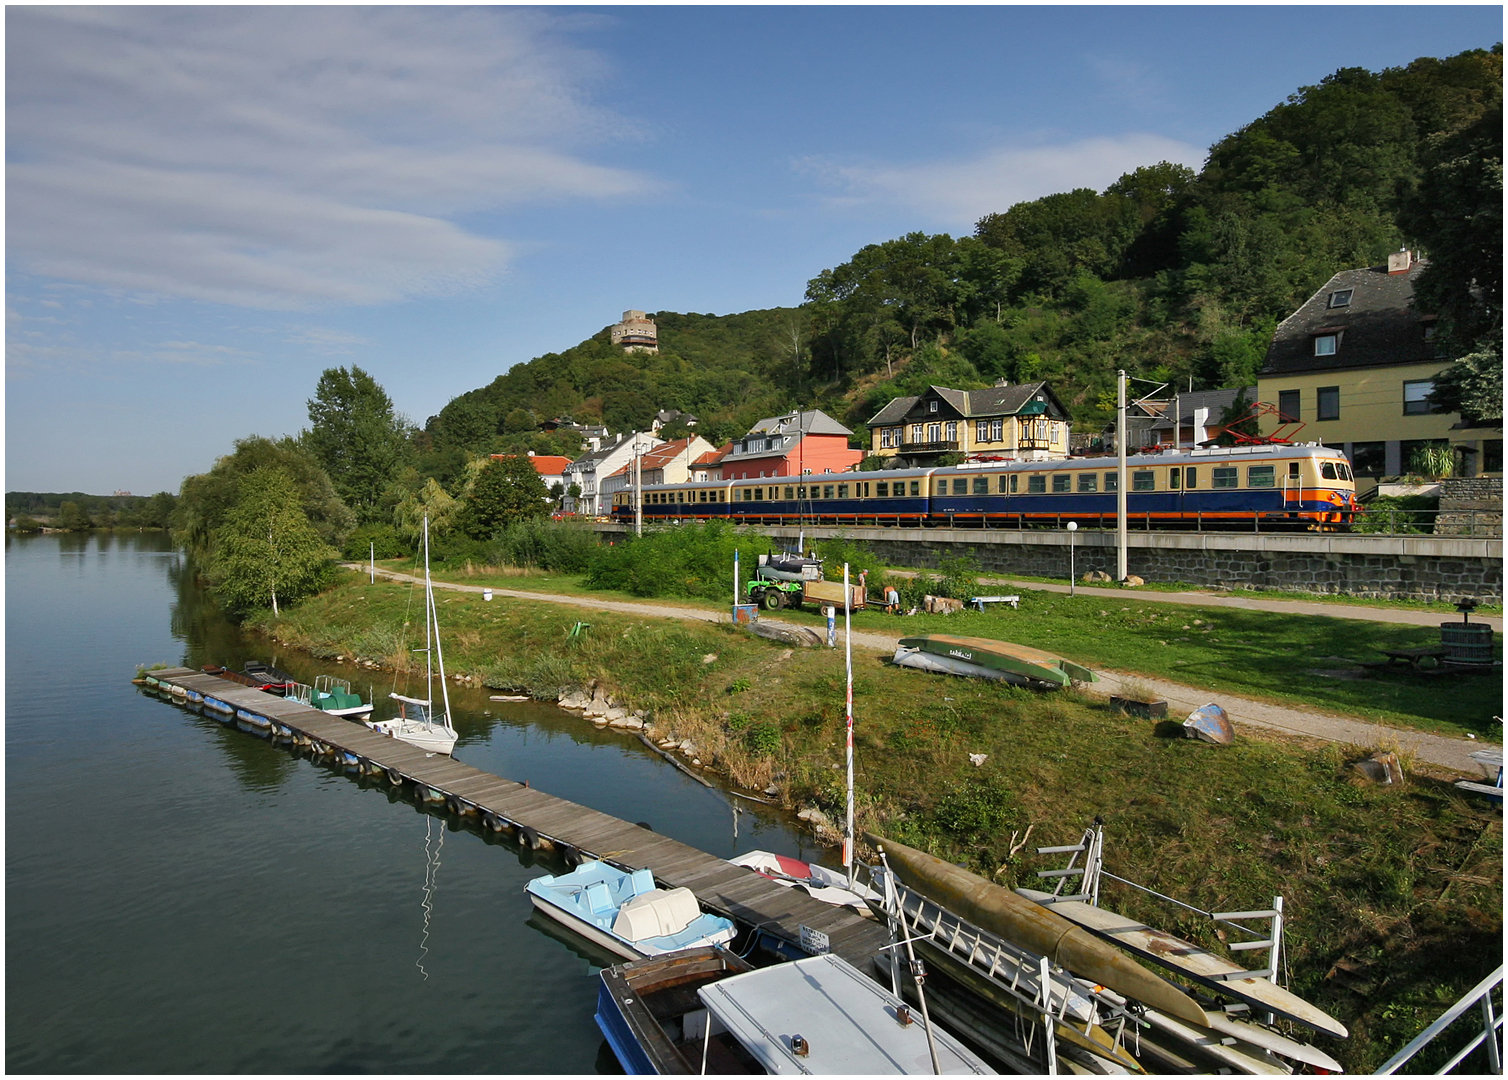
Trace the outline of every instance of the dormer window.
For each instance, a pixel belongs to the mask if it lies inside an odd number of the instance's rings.
[[[1332,356],[1336,354],[1338,347],[1339,335],[1334,333],[1317,335],[1313,339],[1313,351],[1315,356]]]
[[[1339,308],[1348,307],[1351,303],[1354,290],[1350,289],[1338,290],[1330,295],[1328,305],[1329,308]]]
[[[938,412],[938,402],[934,400],[929,403],[929,412],[934,413]]]

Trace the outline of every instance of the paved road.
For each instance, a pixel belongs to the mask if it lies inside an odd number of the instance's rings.
[[[1101,679],[1090,691],[1103,697],[1120,692],[1123,681],[1136,681],[1168,700],[1170,719],[1184,716],[1214,699],[1227,711],[1239,730],[1244,727],[1264,729],[1288,736],[1372,748],[1385,741],[1425,764],[1474,779],[1480,777],[1481,769],[1468,755],[1487,744],[1479,741],[1415,731],[1368,720],[1294,708],[1223,693],[1189,687],[1144,676],[1097,670]],[[722,611],[645,602],[631,602],[435,581],[434,588],[476,593],[488,588],[497,596],[639,615],[724,623],[730,617]],[[1427,614],[1335,605],[1248,600],[1199,594],[1175,594],[1080,587],[1080,592],[1124,599],[1133,592],[1138,601],[1188,596],[1204,602],[1238,600],[1235,606],[1356,618],[1379,614],[1423,615]],[[900,636],[858,631],[853,636],[855,645],[886,653],[894,652]],[[420,577],[378,569],[377,574],[391,580],[423,583]],[[1068,587],[1012,582],[1012,587],[1046,588],[1066,592]],[[1438,615],[1429,615],[1427,626],[1441,621]],[[369,568],[360,564],[347,564],[350,568],[363,571]]]

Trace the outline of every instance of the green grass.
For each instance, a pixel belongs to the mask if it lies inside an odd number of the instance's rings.
[[[1130,719],[1076,692],[1043,693],[897,668],[872,653],[854,657],[859,824],[965,864],[1005,885],[1035,883],[1035,871],[1062,864],[1034,854],[1035,846],[1071,843],[1097,814],[1107,823],[1107,869],[1211,911],[1256,908],[1284,895],[1294,990],[1346,1022],[1354,1038],[1326,1047],[1354,1072],[1373,1069],[1483,975],[1501,950],[1502,817],[1445,784],[1415,777],[1398,788],[1377,788],[1357,780],[1348,748],[1309,749],[1247,737],[1228,749],[1187,740],[1171,725]],[[583,637],[565,637],[579,613],[525,600],[485,603],[478,594],[440,595],[448,667],[499,688],[524,688],[547,700],[564,688],[596,683],[631,707],[646,710],[657,732],[694,740],[700,756],[733,781],[755,789],[776,781],[787,806],[821,805],[837,820],[843,807],[844,675],[841,657],[826,650],[791,650],[722,625],[681,623],[593,611]],[[350,576],[341,586],[259,627],[285,643],[328,657],[362,655],[407,664],[404,622],[420,618],[409,587]],[[1089,647],[1100,637],[1131,658],[1165,627],[1167,610],[1112,610],[1102,602],[1048,595],[1024,602],[1020,612],[938,618],[935,625],[963,633],[1032,629],[1032,644]],[[1209,923],[1112,887],[1106,903],[1219,951]],[[1178,655],[1238,656],[1226,644],[1282,615],[1247,624],[1218,613],[1216,629],[1180,645]],[[1250,669],[1275,682],[1281,650],[1270,642]],[[1367,626],[1349,621],[1310,645],[1327,649]],[[859,625],[918,628],[921,622],[862,612]],[[1300,631],[1286,626],[1274,639],[1291,642]],[[970,753],[988,755],[982,767],[971,766]],[[1337,963],[1353,974],[1332,978]]]

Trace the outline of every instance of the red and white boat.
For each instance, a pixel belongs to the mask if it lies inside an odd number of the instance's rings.
[[[866,897],[881,898],[867,886],[856,883],[851,890],[846,876],[840,872],[794,858],[765,851],[752,851],[728,860],[737,865],[744,866],[787,887],[801,887],[814,898],[826,903],[851,907],[867,915]]]

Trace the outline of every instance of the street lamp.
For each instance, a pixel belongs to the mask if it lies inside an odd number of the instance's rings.
[[[1074,543],[1074,535],[1079,527],[1076,521],[1070,521],[1067,525],[1069,537],[1070,567],[1070,596],[1076,596],[1076,583]]]

